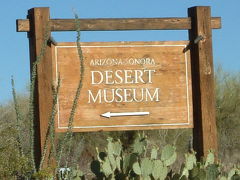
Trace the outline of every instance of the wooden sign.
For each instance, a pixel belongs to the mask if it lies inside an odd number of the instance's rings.
[[[86,131],[97,131],[147,129],[188,128],[193,127],[191,72],[190,52],[183,52],[188,43],[184,41],[174,42],[101,42],[81,43],[81,47],[84,59],[84,78],[78,105],[73,124],[73,131],[77,132]],[[53,69],[55,70],[53,79],[57,79],[58,72],[60,75],[61,83],[57,106],[58,112],[56,120],[56,129],[58,132],[65,131],[68,127],[68,122],[75,94],[80,78],[80,60],[78,54],[76,43],[59,43],[57,46],[53,46]]]
[[[83,85],[74,122],[73,131],[127,130],[173,128],[184,128],[193,127],[193,147],[197,154],[198,159],[208,154],[209,149],[214,149],[217,155],[217,136],[215,106],[214,75],[212,43],[212,29],[221,29],[221,17],[211,17],[211,8],[206,6],[188,8],[188,17],[152,18],[113,18],[79,19],[81,31],[108,31],[131,30],[188,30],[188,42],[147,42],[81,43],[84,57],[84,65],[85,71]],[[76,31],[76,19],[50,19],[50,8],[33,8],[28,11],[27,19],[17,19],[17,32],[28,32],[30,55],[30,64],[33,69],[34,62],[38,61],[34,97],[34,130],[35,160],[37,167],[40,163],[42,155],[45,149],[45,142],[53,104],[52,93],[52,82],[57,79],[58,71],[61,77],[61,87],[58,102],[58,111],[56,121],[56,132],[66,131],[68,120],[78,81],[80,77],[79,72],[80,66],[75,43],[57,43],[57,47],[50,37],[52,31]],[[44,55],[41,58],[43,43],[48,40]],[[188,52],[182,50],[188,45]],[[190,62],[189,53],[191,57],[191,63]]]

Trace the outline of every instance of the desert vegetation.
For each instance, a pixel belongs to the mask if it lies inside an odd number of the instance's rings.
[[[121,143],[121,151],[128,152],[133,152],[130,150],[136,150],[136,142],[139,138],[139,134],[144,133],[144,138],[147,137],[147,154],[156,149],[163,151],[166,146],[174,147],[174,152],[177,151],[177,157],[174,161],[168,168],[172,168],[174,171],[179,172],[181,164],[186,161],[185,157],[191,149],[192,134],[190,129],[178,129],[176,130],[163,130],[116,132],[73,133],[70,140],[64,142],[67,148],[62,150],[62,158],[59,167],[65,168],[66,167],[73,169],[75,174],[84,175],[79,171],[84,172],[86,179],[95,177],[91,170],[91,163],[95,162],[99,157],[97,154],[101,152],[108,154],[105,150],[109,147],[109,143]],[[27,139],[30,139],[31,125],[29,121],[28,95],[16,94],[13,87],[13,96],[16,102],[10,101],[0,106],[0,133],[1,137],[0,142],[1,146],[0,151],[0,178],[3,179],[29,178],[34,174],[31,159],[31,142]],[[240,143],[239,139],[240,125],[240,110],[239,106],[240,102],[240,78],[239,73],[230,73],[224,72],[220,67],[216,71],[216,102],[219,153],[219,162],[221,162],[223,171],[228,171],[232,168],[240,164]],[[36,176],[43,179],[52,177],[54,166],[47,169],[42,169],[41,173],[35,173]],[[64,134],[60,134],[58,137],[59,140],[64,140]],[[132,172],[137,171],[135,165]],[[140,172],[134,172],[140,177]],[[143,159],[138,161],[141,165]],[[110,177],[111,174],[106,174]],[[145,146],[146,143],[144,139]]]

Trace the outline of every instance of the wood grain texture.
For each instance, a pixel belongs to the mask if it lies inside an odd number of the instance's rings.
[[[191,29],[191,18],[110,18],[108,19],[80,19],[81,29],[83,31],[102,31],[123,30],[184,30]],[[51,27],[51,31],[75,31],[76,29],[75,23],[75,19],[50,19]],[[18,19],[17,22],[17,32],[27,32],[30,30],[29,21],[28,19]],[[217,29],[221,28],[221,17],[211,17],[211,29]]]
[[[77,132],[92,131],[112,131],[127,130],[160,129],[189,128],[193,128],[192,117],[191,73],[191,65],[189,51],[183,52],[188,43],[184,41],[176,42],[109,42],[81,43],[81,47],[83,52],[85,71],[83,85],[73,125],[73,131]],[[66,131],[73,100],[80,76],[80,63],[78,57],[75,43],[59,43],[55,48],[55,57],[54,59],[56,72],[60,73],[61,81],[58,103],[58,116],[56,120],[56,131],[61,132]],[[144,100],[140,102],[135,101],[129,102],[125,101],[115,94],[115,100],[110,103],[105,101],[103,90],[107,88],[107,101],[113,100],[111,89],[118,89],[136,89],[137,94],[136,96],[138,101],[142,98],[141,89],[148,88],[152,94],[156,88],[160,88],[159,101]],[[103,72],[103,77],[106,71],[111,71],[114,72],[109,76],[108,81],[112,83],[115,79],[117,83],[121,80],[113,73],[125,70],[132,71],[138,70],[137,76],[134,72],[129,74],[128,81],[133,81],[133,83],[123,83],[115,84],[107,83],[106,77],[100,84],[93,84],[91,71]],[[105,118],[99,115],[108,111],[113,112],[150,112],[149,116],[134,116]],[[151,83],[149,83],[149,74],[143,74],[142,79],[145,82],[141,82],[140,78],[136,79],[140,73],[138,71],[155,70],[151,77]],[[155,63],[136,64],[130,59],[148,59],[154,59]],[[89,96],[89,89],[94,96],[101,90],[101,102],[97,99],[95,103]],[[94,75],[94,82],[100,82],[101,78],[98,73]],[[133,91],[129,91],[128,101],[131,101],[134,96]],[[123,64],[112,64],[113,59],[118,61],[122,60]],[[118,73],[119,76],[124,77],[124,73]],[[105,58],[111,60],[106,60],[105,65],[103,62]],[[102,58],[102,63],[98,62]],[[122,90],[118,92],[122,95]],[[56,79],[56,73],[53,77]],[[93,64],[94,61],[99,63]]]
[[[188,10],[189,15],[192,19],[192,28],[189,32],[189,35],[191,46],[192,71],[193,93],[193,104],[194,122],[195,126],[193,130],[193,142],[194,148],[197,152],[198,159],[199,158],[204,155],[205,157],[207,154],[209,149],[213,149],[217,152],[218,147],[217,142],[216,118],[215,111],[215,102],[214,79],[213,56],[212,49],[211,14],[210,7],[193,7]],[[194,39],[201,35],[205,38],[196,44],[194,44]]]
[[[34,122],[35,130],[34,128],[35,134],[34,140],[35,146],[35,153],[36,165],[39,166],[40,160],[42,156],[42,153],[48,125],[48,121],[51,113],[52,103],[52,64],[51,57],[52,59],[51,50],[51,45],[48,45],[44,54],[40,60],[40,62],[37,66],[37,77],[35,87],[35,94],[34,98],[35,110],[35,117]],[[30,30],[28,34],[29,40],[31,68],[32,73],[33,64],[37,59],[40,55],[41,49],[43,45],[46,32],[47,24],[49,20],[49,8],[34,8],[29,10],[28,15],[30,22]]]

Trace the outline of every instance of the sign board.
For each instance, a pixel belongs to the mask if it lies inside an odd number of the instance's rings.
[[[189,42],[185,41],[175,41],[173,42],[88,42],[81,43],[81,47],[84,59],[84,75],[83,84],[73,124],[73,132],[92,131],[127,130],[146,129],[193,128],[191,68],[190,56],[189,51],[183,52]],[[53,59],[54,79],[56,80],[59,72],[61,81],[60,90],[58,98],[56,123],[56,132],[66,131],[68,125],[68,121],[74,98],[80,77],[80,60],[78,54],[76,43],[58,43],[53,49]]]
[[[217,156],[217,137],[214,82],[214,76],[212,42],[212,29],[221,29],[221,17],[211,17],[211,7],[205,6],[188,7],[188,17],[128,18],[111,18],[79,19],[81,26],[81,31],[108,31],[131,30],[188,30],[188,42],[117,42],[81,43],[84,57],[84,79],[77,110],[73,124],[73,131],[78,132],[84,131],[119,130],[127,130],[175,128],[193,128],[193,146],[199,160],[202,155],[206,157],[210,149],[214,149]],[[34,93],[34,129],[35,163],[39,166],[46,147],[45,142],[49,126],[49,117],[52,113],[53,98],[52,93],[52,85],[59,71],[61,78],[61,87],[58,99],[56,123],[56,132],[66,131],[74,96],[80,76],[79,68],[80,64],[75,43],[57,43],[53,41],[51,33],[57,31],[76,31],[76,19],[51,19],[50,14],[50,9],[46,7],[30,8],[26,19],[17,19],[17,32],[27,32],[29,38],[30,64],[32,68],[37,60],[41,57],[41,61],[37,63]],[[43,44],[47,40],[48,44],[42,57]],[[188,43],[187,52],[183,51]]]

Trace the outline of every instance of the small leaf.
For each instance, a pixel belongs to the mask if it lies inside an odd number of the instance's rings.
[[[116,165],[118,170],[121,171],[121,158],[122,157],[118,156],[116,158]]]
[[[171,145],[166,145],[165,147],[164,145],[161,156],[161,160],[164,161],[170,158],[174,155],[175,149],[175,147]]]
[[[133,165],[133,170],[135,174],[140,175],[142,174],[140,166],[138,162],[135,162]]]
[[[122,149],[122,144],[118,141],[116,142],[114,142],[113,145],[113,154],[117,156],[120,156]]]
[[[161,175],[161,169],[163,169],[163,164],[161,160],[154,160],[153,163],[153,167],[152,174],[154,178],[155,179],[159,179]]]
[[[111,166],[109,161],[104,161],[102,165],[102,168],[103,172],[105,175],[107,177],[113,173]]]
[[[148,158],[144,158],[141,162],[141,171],[143,176],[145,177],[150,175],[151,174],[153,165],[151,160]]]
[[[132,169],[133,164],[137,161],[137,156],[134,154],[128,154],[124,156],[123,159],[123,169],[124,173],[126,173],[127,174],[130,169]]]
[[[161,174],[159,179],[161,180],[165,180],[166,176],[167,178],[168,170],[166,166],[162,166],[164,167],[160,170],[160,174]]]
[[[109,154],[113,154],[113,141],[112,143],[113,139],[109,137],[107,140],[108,141],[107,150],[108,155]]]
[[[181,177],[186,176],[188,179],[189,175],[189,172],[187,168],[185,167],[184,167],[181,174]]]
[[[214,153],[211,151],[210,151],[207,156],[205,164],[205,168],[206,167],[210,164],[214,164]]]
[[[168,159],[164,161],[165,166],[169,166],[173,164],[176,160],[177,158],[177,154],[175,151],[172,156]]]
[[[186,167],[188,170],[192,170],[194,166],[195,164],[196,166],[196,162],[197,162],[195,154],[191,153],[187,153],[185,156],[186,161],[185,159],[186,163]]]
[[[145,138],[137,137],[134,141],[134,143],[132,147],[133,147],[133,153],[142,154],[144,151],[144,149],[147,144],[147,142]]]
[[[157,150],[157,148],[153,148],[151,152],[151,157],[152,161],[153,159],[157,159],[158,148]]]
[[[113,155],[114,154],[110,154],[109,156],[108,154],[109,161],[112,168],[112,171],[116,171],[115,170],[117,166],[116,161]]]

